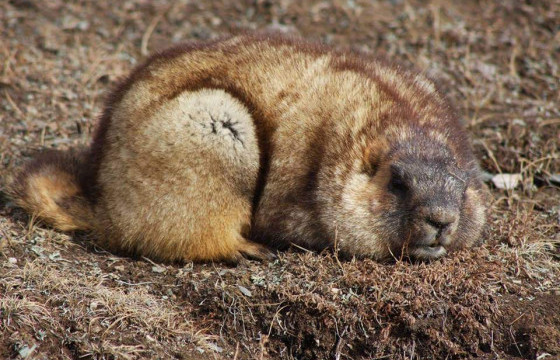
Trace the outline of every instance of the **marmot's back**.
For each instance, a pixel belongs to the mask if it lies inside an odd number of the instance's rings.
[[[485,208],[476,164],[464,130],[447,102],[431,81],[420,75],[371,58],[276,36],[241,36],[198,46],[182,46],[152,57],[112,92],[88,157],[92,169],[74,177],[90,210],[87,223],[99,234],[100,242],[112,248],[164,260],[191,260],[236,259],[243,254],[262,258],[267,250],[249,239],[283,248],[293,242],[315,250],[336,245],[346,254],[383,258],[403,251],[422,258],[439,257],[451,248],[471,245],[480,236]],[[16,194],[26,194],[33,172],[26,171],[16,184]],[[37,213],[38,206],[25,206],[31,201],[21,200],[20,204]]]

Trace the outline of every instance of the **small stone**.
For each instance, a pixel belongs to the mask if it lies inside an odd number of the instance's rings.
[[[159,273],[163,273],[167,270],[163,267],[159,266],[152,266],[152,272]]]
[[[522,180],[522,174],[497,174],[492,179],[493,184],[499,189],[511,190],[516,188]]]
[[[222,348],[216,344],[212,343],[208,343],[206,344],[208,348],[217,353],[219,353],[223,352],[223,348]]]
[[[517,125],[524,127],[528,126],[527,125],[527,123],[521,119],[517,118],[512,121],[512,124]]]
[[[558,185],[560,185],[560,174],[553,174],[549,176],[548,179],[551,183]]]
[[[33,252],[40,257],[43,258],[45,257],[43,253],[45,249],[39,246],[35,245],[31,247],[31,251]]]
[[[19,355],[24,359],[28,358],[34,351],[37,346],[38,345],[34,345],[31,347],[25,345],[18,350]]]
[[[251,297],[252,295],[251,291],[244,287],[240,285],[238,285],[238,287],[242,294],[248,297]]]
[[[54,252],[48,256],[51,261],[56,261],[61,260],[61,256],[59,251],[56,251]]]
[[[17,264],[17,259],[13,257],[9,257],[11,258],[8,258],[8,262],[11,264]]]

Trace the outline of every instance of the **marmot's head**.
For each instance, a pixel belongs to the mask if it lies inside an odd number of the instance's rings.
[[[479,179],[479,170],[468,144],[464,149],[449,145],[450,138],[434,130],[410,129],[410,127],[395,130],[395,136],[390,135],[368,141],[365,146],[356,143],[346,159],[347,171],[330,171],[330,177],[323,177],[324,181],[331,181],[330,189],[334,190],[330,195],[322,189],[320,199],[329,199],[323,215],[324,224],[337,234],[337,246],[343,253],[370,256],[377,258],[398,257],[404,254],[419,259],[433,259],[445,255],[449,250],[470,246],[480,238],[486,219],[486,202],[483,187]],[[359,147],[365,154],[361,159],[356,155]]]

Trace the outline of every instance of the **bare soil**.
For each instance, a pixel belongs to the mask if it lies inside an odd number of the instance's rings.
[[[13,359],[168,359],[560,359],[560,189],[551,176],[560,174],[560,1],[474,1],[356,0],[316,1],[186,1],[44,1],[12,0],[0,3],[0,358]],[[439,81],[456,105],[471,133],[482,166],[488,174],[519,173],[524,179],[516,189],[502,190],[492,187],[493,203],[485,244],[430,263],[395,262],[384,264],[366,260],[341,261],[332,253],[315,254],[294,250],[281,253],[276,261],[263,263],[249,261],[236,267],[219,264],[166,265],[110,254],[95,246],[87,234],[65,234],[47,228],[14,207],[4,194],[9,175],[41,149],[83,146],[89,142],[107,90],[149,53],[184,40],[205,39],[249,29],[265,29],[292,33],[341,47],[382,55],[419,68]]]

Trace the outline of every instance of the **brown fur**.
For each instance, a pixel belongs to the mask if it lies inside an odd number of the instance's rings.
[[[318,250],[336,245],[343,254],[383,259],[403,252],[419,258],[437,258],[450,249],[469,246],[479,239],[485,220],[485,199],[479,171],[464,130],[448,102],[429,78],[380,60],[348,52],[337,52],[322,46],[276,35],[241,35],[204,44],[183,45],[152,56],[117,87],[108,100],[89,153],[72,159],[64,153],[37,160],[18,176],[12,191],[18,204],[62,230],[89,229],[98,234],[99,242],[112,249],[165,261],[212,260],[236,260],[243,256],[265,258],[269,252],[260,243],[283,249],[292,243]]]

